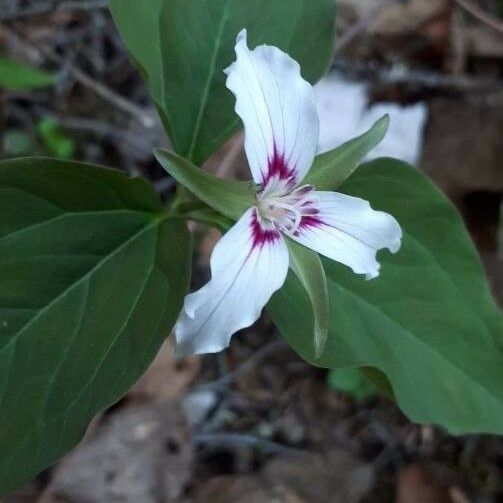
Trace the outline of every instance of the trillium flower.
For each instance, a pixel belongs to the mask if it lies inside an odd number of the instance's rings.
[[[301,77],[299,64],[276,47],[263,45],[252,50],[248,48],[246,30],[238,35],[235,49],[237,59],[227,70],[227,86],[236,98],[236,111],[242,120],[245,130],[245,149],[254,182],[259,186],[255,202],[217,243],[211,257],[211,280],[199,290],[186,297],[183,310],[175,329],[178,355],[218,352],[228,346],[232,335],[255,322],[274,292],[284,284],[289,266],[289,254],[286,239],[289,238],[318,253],[347,266],[370,279],[378,276],[380,266],[376,259],[377,251],[384,248],[397,253],[401,243],[401,227],[391,215],[372,209],[367,201],[337,192],[317,191],[315,187],[301,183],[315,159],[318,144],[319,124],[313,87]]]

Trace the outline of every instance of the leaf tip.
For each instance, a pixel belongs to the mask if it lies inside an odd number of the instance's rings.
[[[380,118],[376,121],[375,126],[379,126],[379,127],[382,131],[382,136],[383,138],[386,134],[389,127],[390,121],[390,115],[387,113]]]
[[[316,322],[314,332],[314,354],[315,360],[319,360],[323,354],[326,344],[328,333],[328,325],[326,330],[320,326]]]
[[[158,148],[154,148],[153,153],[155,158],[156,158],[160,163],[162,158],[163,159],[168,156],[169,153],[170,152],[165,149],[157,147]]]

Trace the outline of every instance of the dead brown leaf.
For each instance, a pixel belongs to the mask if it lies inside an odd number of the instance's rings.
[[[148,370],[131,390],[128,395],[128,398],[143,400],[152,400],[156,402],[163,402],[175,399],[181,397],[193,381],[198,373],[200,368],[200,359],[197,357],[192,357],[181,359],[176,359],[174,355],[174,340],[172,337],[164,343],[155,359]]]
[[[162,405],[139,406],[135,405],[124,408],[114,414],[109,421],[100,426],[93,437],[67,457],[56,471],[49,489],[44,496],[45,501],[67,501],[73,503],[156,503],[160,501],[172,501],[180,496],[192,475],[193,450],[185,420],[179,402],[169,402]]]
[[[382,9],[371,27],[371,32],[377,35],[381,35],[386,36],[412,33],[429,21],[437,16],[443,11],[449,8],[449,4],[448,0],[411,0],[407,2],[396,2]]]
[[[371,468],[355,459],[346,450],[334,450],[325,455],[309,454],[277,458],[269,462],[256,476],[222,476],[211,479],[200,487],[191,499],[184,500],[184,503],[234,503],[238,501],[242,503],[357,503],[370,486],[372,478]]]
[[[399,474],[396,499],[396,503],[452,503],[449,493],[448,488],[441,484],[431,472],[423,466],[416,464],[405,467]]]

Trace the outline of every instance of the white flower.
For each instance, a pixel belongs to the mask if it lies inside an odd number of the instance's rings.
[[[243,121],[245,130],[245,149],[254,181],[261,186],[256,202],[218,242],[211,257],[211,280],[200,290],[186,297],[183,311],[175,327],[178,355],[218,352],[228,346],[233,333],[254,323],[270,298],[284,283],[289,268],[289,255],[284,235],[329,258],[347,265],[356,273],[366,275],[368,280],[379,275],[379,264],[376,259],[376,252],[384,247],[396,253],[401,245],[401,228],[390,214],[372,210],[367,201],[340,193],[315,191],[314,187],[300,184],[313,163],[318,144],[319,126],[313,89],[301,76],[298,63],[277,48],[264,45],[249,51],[245,29],[237,36],[236,49],[237,60],[227,69],[227,86],[236,97],[236,111]]]

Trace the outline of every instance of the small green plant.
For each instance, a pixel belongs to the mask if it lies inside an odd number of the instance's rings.
[[[50,118],[42,118],[37,125],[37,131],[45,149],[49,154],[58,158],[67,159],[73,158],[75,152],[76,146],[74,141],[62,132],[57,122]]]
[[[0,57],[0,88],[3,88],[15,91],[20,90],[30,90],[47,87],[52,85],[56,82],[56,78],[54,74],[33,68],[4,57]]]
[[[373,397],[378,393],[378,389],[374,383],[357,368],[346,368],[344,369],[335,369],[330,371],[327,378],[328,384],[332,389],[343,392],[358,401]]]

